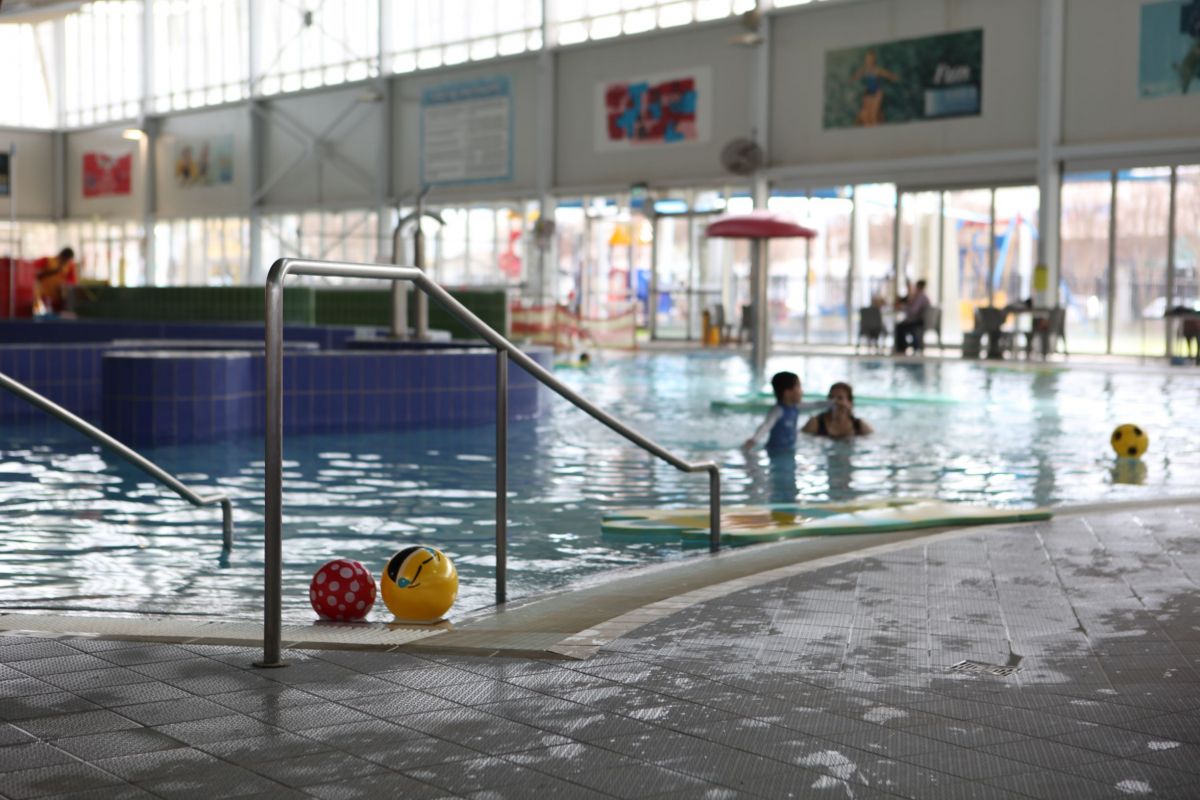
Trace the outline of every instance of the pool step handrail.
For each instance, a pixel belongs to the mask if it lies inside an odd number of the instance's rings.
[[[720,550],[720,472],[715,462],[688,462],[614,418],[559,381],[554,375],[476,316],[417,267],[289,258],[275,260],[266,279],[265,304],[266,393],[264,562],[265,566],[263,659],[254,665],[261,667],[281,667],[287,665],[281,660],[282,606],[282,448],[283,426],[283,283],[288,274],[411,282],[497,350],[496,501],[496,603],[506,602],[507,486],[507,421],[508,365],[509,359],[572,404],[644,450],[684,472],[705,472],[709,473],[710,551]]]
[[[0,372],[0,387],[46,412],[92,439],[110,451],[120,456],[192,504],[199,507],[220,503],[222,514],[223,552],[231,551],[233,539],[233,527],[232,504],[227,495],[220,493],[202,495],[189,488],[177,478],[126,445],[25,385]]]

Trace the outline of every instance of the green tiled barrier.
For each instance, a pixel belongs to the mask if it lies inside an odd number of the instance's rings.
[[[317,289],[315,322],[320,325],[346,325],[388,327],[390,323],[390,290],[335,289]],[[456,299],[487,324],[507,337],[509,331],[508,296],[505,289],[489,290],[456,290],[451,292]],[[452,338],[476,338],[474,334],[435,301],[429,300],[429,328],[450,331]],[[415,318],[416,290],[409,291],[409,322],[410,328]]]
[[[264,289],[260,287],[131,287],[87,286],[71,288],[73,306],[79,317],[95,319],[192,322],[222,321],[264,321]],[[293,324],[315,324],[316,292],[310,287],[290,287],[284,293],[283,321]]]

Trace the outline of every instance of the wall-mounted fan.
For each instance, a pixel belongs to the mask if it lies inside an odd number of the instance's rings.
[[[761,146],[751,138],[740,137],[732,140],[725,144],[720,153],[720,160],[723,167],[731,173],[738,175],[751,175],[763,165],[763,151]]]

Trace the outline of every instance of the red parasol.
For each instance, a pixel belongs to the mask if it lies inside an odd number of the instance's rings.
[[[722,217],[709,225],[705,234],[710,237],[756,239],[767,239],[792,237],[815,238],[818,234],[814,230],[804,227],[768,211],[756,211],[749,213]]]

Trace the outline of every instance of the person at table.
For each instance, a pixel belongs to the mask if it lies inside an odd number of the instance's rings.
[[[927,282],[922,278],[916,282],[915,286],[898,305],[903,309],[904,319],[896,324],[894,352],[898,354],[906,354],[910,340],[915,354],[923,350],[924,319],[925,311],[931,304],[926,292]]]

